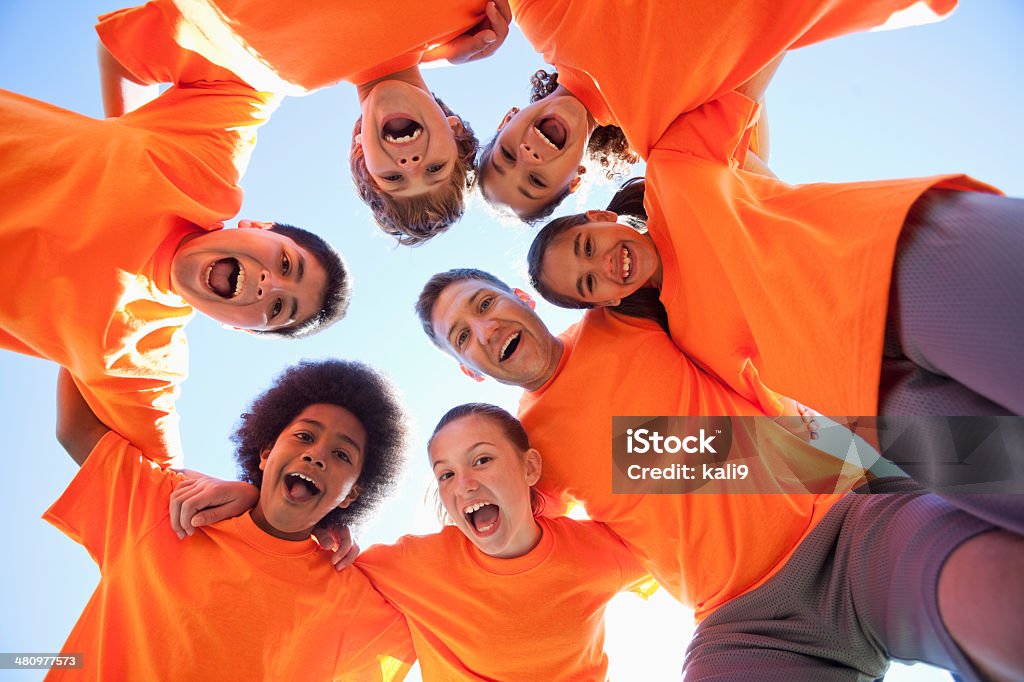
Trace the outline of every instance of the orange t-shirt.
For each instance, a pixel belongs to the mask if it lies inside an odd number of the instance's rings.
[[[654,322],[620,316],[604,308],[587,311],[582,320],[560,336],[565,348],[555,375],[539,390],[523,394],[518,415],[545,462],[539,488],[548,498],[580,500],[592,519],[608,524],[661,585],[702,619],[713,609],[763,583],[783,566],[792,552],[840,497],[839,493],[791,494],[792,484],[775,475],[781,469],[753,467],[760,493],[612,494],[612,417],[672,415],[762,415],[753,405],[696,367]],[[806,481],[826,458],[834,460],[765,419],[747,436],[765,462],[777,462]],[[835,490],[846,492],[860,483],[859,473],[836,481]]]
[[[248,514],[206,527],[183,541],[174,536],[168,517],[169,496],[179,475],[160,469],[115,432],[108,432],[98,443],[75,478],[43,517],[88,550],[102,572],[100,583],[61,650],[82,655],[83,669],[53,669],[47,679],[90,680],[325,680],[332,679],[363,680],[402,679],[414,657],[404,618],[379,595],[358,568],[336,573],[312,539],[293,543],[261,532]]]
[[[154,52],[147,42],[165,40],[168,35],[178,44],[235,73],[256,88],[286,95],[299,95],[345,80],[361,84],[416,65],[428,47],[443,43],[469,30],[486,16],[484,0],[393,0],[389,2],[333,2],[329,0],[296,0],[286,3],[239,0],[154,0],[143,6],[103,15],[97,29],[105,45],[132,72],[146,71],[144,54]]]
[[[276,102],[238,82],[203,82],[173,88],[145,106],[118,119],[96,120],[9,92],[0,91],[0,193],[4,198],[4,219],[0,227],[0,286],[15,294],[0,301],[0,347],[49,359],[68,368],[97,418],[137,443],[146,455],[162,463],[180,464],[181,446],[174,404],[177,388],[187,373],[187,345],[183,329],[193,311],[170,287],[170,259],[182,238],[195,231],[218,229],[239,210],[242,194],[237,184],[255,141],[255,129],[264,121]]]
[[[451,526],[429,536],[404,536],[394,545],[377,545],[362,553],[357,561],[375,587],[406,616],[424,679],[447,680],[606,679],[608,661],[603,649],[605,604],[619,592],[630,588],[646,595],[655,586],[623,543],[602,524],[563,518],[538,518],[543,533],[538,545],[526,555],[510,559],[494,558],[480,552],[462,532]]]
[[[939,16],[951,12],[957,0],[789,0],[776,2],[761,0],[647,0],[641,3],[618,0],[510,0],[515,18],[528,40],[559,73],[559,82],[580,99],[599,123],[621,126],[632,148],[644,158],[676,116],[742,85],[784,51],[836,36],[879,27],[896,14],[913,6]]]
[[[790,185],[778,179],[739,170],[747,147],[744,134],[757,115],[758,105],[734,91],[678,118],[652,150],[647,167],[646,208],[649,216],[648,227],[663,262],[662,301],[668,313],[670,333],[679,347],[734,389],[772,415],[780,409],[764,385],[828,415],[876,415],[878,388],[891,272],[897,239],[911,205],[925,190],[936,186],[965,190],[998,191],[962,175],[864,182]]]

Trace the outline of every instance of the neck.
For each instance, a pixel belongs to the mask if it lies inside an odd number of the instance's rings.
[[[577,97],[567,88],[560,84],[554,90],[548,97],[571,97],[577,101],[587,112],[587,123],[588,127],[587,134],[588,138],[598,126],[597,122],[593,115],[582,100]]]
[[[357,86],[358,101],[362,102],[369,94],[375,86],[384,81],[400,81],[421,89],[429,94],[430,91],[422,77],[418,66],[414,66],[407,69],[393,73]]]
[[[276,538],[296,542],[301,542],[309,539],[312,532],[312,528],[301,531],[291,532],[280,530],[269,523],[262,511],[258,502],[257,505],[248,512],[250,516],[257,527],[264,532]]]

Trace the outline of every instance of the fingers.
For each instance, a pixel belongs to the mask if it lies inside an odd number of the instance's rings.
[[[360,551],[359,547],[355,542],[351,542],[346,552],[342,553],[340,549],[335,551],[331,557],[331,561],[334,566],[336,571],[340,571],[353,564]]]
[[[445,60],[453,64],[461,64],[488,57],[498,49],[508,35],[511,18],[511,11],[507,0],[499,0],[500,6],[494,2],[489,2],[485,8],[485,18],[465,33],[424,53],[420,61],[424,62]]]
[[[318,527],[313,530],[312,535],[320,547],[324,550],[333,552],[338,549],[338,543],[335,538],[335,534],[329,529],[328,529]]]

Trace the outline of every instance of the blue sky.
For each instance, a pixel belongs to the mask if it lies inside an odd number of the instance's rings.
[[[448,407],[471,400],[490,401],[514,410],[519,391],[490,382],[475,384],[429,344],[411,310],[414,299],[430,274],[453,267],[478,266],[524,287],[524,259],[531,232],[496,221],[478,199],[450,233],[418,249],[398,248],[376,229],[352,188],[347,169],[349,134],[358,112],[354,87],[345,84],[285,103],[264,129],[244,182],[246,197],[241,217],[290,222],[320,232],[343,252],[355,277],[355,295],[348,319],[320,336],[293,343],[264,340],[225,330],[205,318],[190,324],[191,374],[179,403],[189,466],[224,478],[235,475],[227,435],[248,401],[282,368],[300,358],[336,356],[363,360],[386,370],[401,387],[422,438]],[[1024,7],[1015,0],[989,0],[960,7],[946,22],[909,30],[852,36],[789,54],[768,92],[773,170],[790,182],[837,181],[966,172],[1017,196],[1024,195],[1018,112],[1024,111],[1019,72],[1024,62]],[[8,440],[0,486],[0,534],[14,556],[0,563],[0,590],[5,616],[0,624],[0,651],[57,652],[95,585],[98,573],[85,551],[38,518],[76,472],[75,467],[53,439],[55,366],[35,359],[0,352],[0,428]],[[0,2],[0,86],[92,116],[100,116],[92,24],[96,15],[120,6],[94,0]],[[526,102],[529,75],[544,64],[515,30],[495,57],[473,65],[427,71],[427,83],[487,141],[507,108]],[[676,677],[691,626],[691,614],[662,596],[649,605],[626,597],[610,611],[608,640],[614,675],[667,679]],[[396,497],[358,535],[364,546],[409,532],[429,532],[437,527],[423,500],[431,482],[421,439],[411,450],[409,471]],[[565,212],[605,206],[613,188],[594,184],[565,206]],[[578,316],[541,305],[539,309],[553,330],[560,331]],[[886,679],[948,680],[949,676],[917,666]],[[37,680],[41,673],[0,671],[0,679]],[[666,74],[667,85],[687,74]]]

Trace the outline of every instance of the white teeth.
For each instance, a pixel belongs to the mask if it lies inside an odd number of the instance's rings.
[[[508,348],[513,341],[519,337],[520,332],[516,332],[516,333],[508,337],[503,345],[500,350],[499,357],[503,359],[505,358],[505,353]]]
[[[315,484],[315,481],[311,478],[303,474],[299,473],[293,473],[292,475],[296,476],[302,479],[310,482]]]
[[[237,278],[234,292],[232,297],[236,297],[240,295],[243,289],[246,277],[244,268],[239,262],[239,273]]]
[[[212,287],[210,284],[210,276],[212,272],[213,268],[213,264],[210,264],[206,270],[205,275],[205,281],[207,285]]]
[[[628,250],[624,247],[622,249],[622,277],[624,281],[628,280],[631,270],[631,259],[629,256]]]
[[[463,513],[468,516],[470,514],[477,511],[490,503],[479,502],[474,504],[470,505],[463,510]]]
[[[540,138],[551,148],[556,151],[560,151],[558,147],[545,136],[539,127],[534,127],[534,129],[537,133]]]
[[[417,128],[411,135],[407,135],[402,137],[396,138],[387,133],[384,134],[384,139],[389,142],[394,143],[402,144],[416,140],[422,134],[423,130],[422,128]]]

